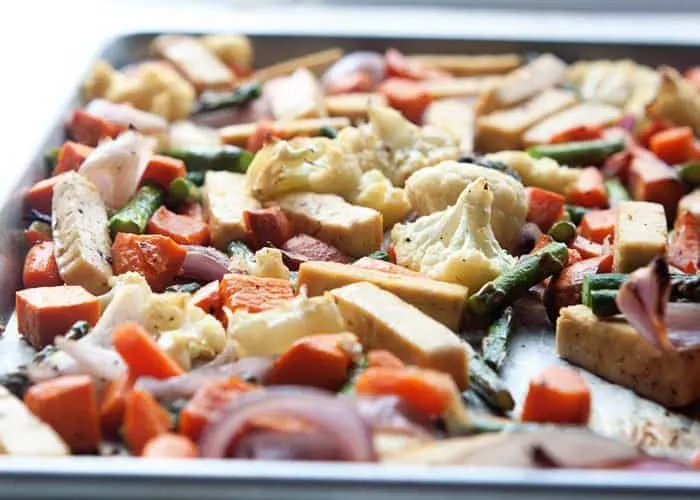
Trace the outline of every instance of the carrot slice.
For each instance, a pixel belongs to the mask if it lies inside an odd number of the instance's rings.
[[[240,274],[226,274],[220,282],[220,293],[222,304],[232,310],[242,309],[252,313],[259,312],[275,307],[295,297],[289,280],[251,276]]]
[[[23,271],[23,283],[26,288],[58,286],[62,285],[63,281],[60,276],[54,254],[54,244],[50,241],[33,245],[29,250],[25,259]]]
[[[123,376],[110,382],[105,390],[99,410],[100,420],[102,430],[105,435],[115,436],[121,426],[123,421],[126,401],[126,397],[133,386],[134,382],[134,378],[128,373]]]
[[[535,187],[527,187],[525,190],[528,201],[528,209],[527,220],[536,224],[542,231],[547,232],[552,225],[563,217],[565,213],[565,197],[557,193]]]
[[[638,142],[645,148],[649,148],[651,139],[655,135],[672,127],[664,120],[660,119],[654,119],[644,124],[636,133]]]
[[[420,61],[407,57],[397,49],[389,48],[385,54],[385,60],[387,75],[390,77],[395,77],[413,80],[418,80],[450,78],[451,74],[438,70],[425,67]]]
[[[577,250],[583,259],[600,256],[603,252],[601,244],[591,241],[587,238],[580,235],[577,235],[573,242],[571,244],[571,248]]]
[[[51,236],[42,231],[36,229],[30,226],[23,232],[24,239],[28,246],[32,246],[44,242],[52,242]]]
[[[132,389],[126,398],[124,414],[124,424],[122,430],[124,439],[130,451],[135,455],[141,455],[146,444],[155,437],[167,433],[171,424],[170,416],[149,393],[141,389]]]
[[[166,156],[155,155],[151,157],[142,178],[142,181],[151,181],[167,189],[171,181],[177,178],[185,177],[186,173],[186,168],[184,162],[179,159]]]
[[[198,447],[192,440],[185,436],[172,433],[164,433],[154,437],[147,442],[143,449],[142,456],[146,458],[166,458],[170,459],[187,458],[196,458],[198,455]]]
[[[269,376],[269,384],[299,385],[310,386],[337,391],[346,380],[354,356],[362,352],[362,347],[354,334],[348,333],[317,335],[302,338],[293,343],[274,363]]]
[[[52,210],[53,187],[63,178],[63,175],[55,175],[55,176],[42,180],[33,185],[25,194],[25,202],[27,206],[45,214],[50,214]]]
[[[673,165],[684,162],[690,159],[694,148],[694,136],[691,127],[678,127],[658,132],[651,137],[649,142],[650,150],[660,159],[669,165]]]
[[[185,245],[200,245],[204,246],[208,245],[210,234],[208,225],[204,221],[185,215],[177,214],[169,210],[164,206],[160,206],[152,216],[147,225],[147,232],[151,234],[158,234],[169,237],[177,243]]]
[[[389,78],[382,83],[377,91],[385,96],[390,106],[398,110],[409,120],[415,123],[419,123],[424,112],[432,101],[431,95],[421,84],[411,80],[402,78]]]
[[[549,139],[551,144],[567,143],[571,142],[595,140],[603,138],[603,132],[601,128],[597,126],[585,125],[575,126],[575,127],[558,133]]]
[[[401,368],[375,367],[367,369],[358,376],[355,386],[356,394],[385,395],[395,395],[399,397],[421,414],[431,417],[439,416],[445,413],[458,395],[458,391],[452,378],[446,374],[432,370],[413,367]]]
[[[586,424],[589,418],[591,403],[591,393],[587,383],[580,375],[571,369],[559,366],[549,366],[530,382],[528,391],[523,406],[521,420],[525,422],[534,422],[568,424]]]
[[[392,353],[390,351],[378,349],[368,351],[367,356],[367,363],[369,367],[400,368],[404,368],[406,365],[397,357]]]
[[[216,317],[220,313],[222,305],[221,304],[221,297],[219,291],[220,284],[219,281],[212,281],[195,292],[192,297],[192,303],[206,312]]]
[[[96,451],[101,439],[97,403],[92,378],[87,375],[71,375],[57,378],[39,383],[29,388],[25,394],[24,401],[28,408],[43,421],[50,425],[63,439],[74,453]]]
[[[251,152],[256,152],[263,148],[264,146],[274,138],[283,138],[283,133],[281,129],[274,124],[274,122],[267,120],[262,120],[258,122],[257,121],[255,129],[252,134],[247,138],[246,149]]]
[[[113,269],[116,274],[122,274],[132,270],[143,275],[153,290],[159,292],[164,290],[166,286],[172,282],[179,272],[185,259],[186,250],[170,238],[162,235],[141,235],[126,233],[118,233],[113,243],[112,249]]]
[[[685,186],[679,178],[675,169],[664,163],[648,152],[639,149],[635,154],[630,166],[628,189],[633,199],[637,201],[646,201],[659,203],[664,206],[667,219],[672,222],[675,217],[679,201],[685,193]]]
[[[113,344],[115,349],[125,361],[131,375],[135,379],[142,376],[147,376],[159,379],[163,379],[179,375],[183,373],[182,369],[169,357],[162,351],[144,328],[135,322],[127,322],[117,327],[113,333]]]
[[[374,82],[371,76],[367,72],[359,71],[340,81],[331,81],[325,88],[327,95],[335,95],[349,93],[360,93],[371,92],[374,86]]]
[[[577,181],[568,195],[568,201],[573,204],[589,208],[605,208],[608,204],[608,198],[603,176],[600,170],[595,167],[589,167],[581,170]]]
[[[100,314],[100,306],[97,298],[79,286],[55,286],[31,288],[16,292],[16,312],[19,330],[35,348],[41,348],[52,343],[57,335],[64,335],[76,321],[83,320],[94,326],[99,318]]]
[[[674,227],[674,231],[669,246],[669,262],[676,267],[689,274],[693,274],[697,273],[700,267],[700,218],[687,211],[685,211],[677,217]]]
[[[580,235],[596,243],[603,243],[607,237],[612,242],[614,238],[617,211],[614,209],[608,209],[606,210],[597,210],[588,212],[584,215],[578,228]]]
[[[93,147],[97,146],[102,139],[109,138],[115,138],[127,128],[125,127],[116,126],[99,116],[90,113],[82,109],[77,109],[73,113],[70,121],[67,127],[68,135],[75,141]]]
[[[198,440],[205,426],[220,409],[241,393],[251,390],[255,387],[236,378],[232,378],[225,381],[209,382],[200,387],[195,394],[180,412],[178,431],[194,441]]]

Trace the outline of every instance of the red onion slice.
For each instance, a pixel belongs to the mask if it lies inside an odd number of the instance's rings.
[[[127,127],[132,126],[141,133],[148,134],[155,134],[166,133],[168,130],[168,123],[165,119],[158,115],[140,110],[125,104],[114,103],[103,99],[95,99],[89,103],[85,109],[89,113],[102,117],[110,123]]]
[[[335,63],[326,71],[322,77],[322,83],[325,89],[333,88],[338,82],[342,83],[357,73],[364,73],[369,76],[374,86],[378,85],[386,76],[386,69],[384,55],[375,52],[363,51],[357,51],[346,55]]]
[[[181,399],[187,399],[193,396],[206,382],[223,381],[236,377],[248,381],[265,381],[275,359],[274,357],[247,357],[232,363],[217,365],[208,364],[195,369],[182,375],[165,379],[156,379],[148,377],[143,377],[138,379],[136,386],[149,392],[158,400],[162,402],[171,402]]]
[[[207,458],[240,457],[246,450],[241,449],[241,442],[249,430],[249,424],[257,418],[281,415],[296,418],[311,425],[314,429],[312,434],[319,435],[333,443],[337,450],[333,457],[324,456],[324,460],[343,461],[372,461],[376,459],[370,430],[351,402],[345,399],[327,393],[306,388],[279,388],[275,387],[242,394],[230,403],[205,427],[200,443],[200,455]],[[294,439],[285,440],[285,433],[277,433],[279,437],[278,445],[281,449],[276,456],[298,456],[290,447],[296,446]],[[276,455],[270,451],[269,442],[266,446],[266,456],[271,457]]]
[[[228,268],[229,263],[229,259],[226,255],[212,247],[208,247],[188,245],[184,247],[187,251],[181,272],[181,276],[203,282],[208,282],[220,280],[226,274],[230,272]]]
[[[418,437],[435,437],[438,433],[433,423],[407,406],[403,400],[396,396],[383,396],[377,397],[359,396],[351,400],[362,417],[375,431],[386,431],[399,432]]]

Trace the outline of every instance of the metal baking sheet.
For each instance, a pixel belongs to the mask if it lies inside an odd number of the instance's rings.
[[[595,472],[575,471],[491,470],[478,468],[393,466],[385,464],[343,464],[247,461],[220,461],[198,460],[165,464],[126,458],[71,457],[57,460],[0,458],[0,498],[73,498],[82,497],[121,498],[250,498],[317,499],[393,498],[410,499],[436,495],[442,498],[467,498],[520,499],[559,498],[563,493],[572,498],[699,498],[700,477],[692,473],[635,473],[616,471]],[[256,50],[256,64],[263,65],[332,46],[353,50],[379,50],[392,46],[408,53],[521,53],[550,51],[568,61],[599,58],[631,58],[649,65],[667,64],[683,69],[700,62],[696,46],[661,44],[605,44],[572,42],[471,40],[463,39],[310,36],[265,34],[251,36]],[[653,447],[687,449],[700,448],[700,423],[691,417],[700,411],[672,412],[583,371],[593,387],[593,428],[604,434],[627,439]],[[24,251],[22,194],[34,182],[44,177],[43,152],[63,141],[63,121],[58,118],[34,161],[24,169],[14,171],[4,180],[15,187],[0,209],[0,321],[7,328],[0,342],[0,372],[11,370],[32,352],[18,336],[12,322],[15,290],[19,287]],[[560,363],[554,353],[552,326],[540,325],[519,329],[504,370],[506,380],[517,400],[521,400],[530,377],[547,364]],[[148,44],[155,34],[141,33],[122,36],[109,43],[99,55],[118,67],[148,58]],[[77,92],[67,104],[67,110],[77,104]]]

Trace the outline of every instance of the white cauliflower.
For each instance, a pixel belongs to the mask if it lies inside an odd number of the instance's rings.
[[[210,35],[201,37],[200,41],[203,45],[217,56],[222,62],[228,66],[238,66],[242,69],[251,69],[253,61],[253,48],[249,38],[243,35],[225,35]]]
[[[329,295],[309,298],[302,292],[294,299],[278,307],[261,312],[252,314],[239,310],[232,314],[227,307],[223,308],[228,317],[228,336],[236,342],[241,356],[264,356],[281,354],[300,338],[311,335],[343,332],[348,330],[336,304]]]
[[[249,273],[255,276],[262,277],[285,279],[289,279],[290,271],[283,262],[281,250],[274,248],[262,248],[255,253],[255,259],[253,263],[248,266]]]
[[[246,182],[251,195],[262,202],[291,192],[309,191],[319,193],[331,193],[346,197],[353,193],[359,183],[361,172],[355,158],[345,154],[337,141],[322,137],[313,138],[296,138],[290,141],[279,141],[267,145],[257,153],[247,172]]]
[[[147,62],[131,68],[127,71],[116,71],[107,61],[99,61],[94,67],[82,87],[83,97],[87,100],[98,98],[103,98],[113,102],[130,104],[138,109],[157,114],[170,121],[174,121],[184,119],[189,115],[196,98],[195,88],[186,80],[169,64],[161,62]]]
[[[491,225],[491,208],[494,196],[486,180],[479,178],[467,186],[454,205],[443,211],[421,217],[414,222],[405,224],[397,224],[392,231],[391,236],[398,264],[423,273],[433,279],[461,284],[467,287],[470,293],[476,292],[482,285],[496,277],[515,264],[515,259],[500,246],[494,235]]]
[[[647,111],[650,117],[667,119],[676,125],[691,126],[696,134],[700,134],[700,90],[692,83],[681,76],[675,69],[665,66],[660,68],[661,82],[658,93],[648,107]]]
[[[660,81],[659,74],[649,67],[638,64],[631,60],[596,60],[578,62],[569,67],[567,71],[567,81],[576,87],[585,101],[595,101],[607,103],[621,108],[640,117],[644,114],[646,105],[655,97]]]
[[[426,215],[443,210],[454,204],[467,185],[480,177],[486,180],[494,198],[491,212],[491,225],[497,240],[507,249],[517,238],[528,211],[527,199],[522,184],[511,176],[500,171],[475,164],[446,161],[435,166],[422,169],[411,176],[406,183],[406,191],[414,210],[420,215]]]
[[[396,223],[404,219],[412,210],[408,195],[404,189],[392,186],[390,181],[379,169],[373,169],[363,173],[360,182],[358,192],[350,201],[355,204],[374,209],[381,213],[383,217],[384,230],[391,228]]]
[[[185,370],[191,369],[193,360],[210,360],[223,350],[226,340],[225,330],[219,321],[192,303],[190,294],[181,293],[152,294],[146,305],[144,315],[146,329],[157,336],[157,342],[160,348],[178,363]]]
[[[339,134],[337,140],[349,155],[357,158],[363,171],[379,168],[397,186],[402,187],[409,176],[414,172],[428,166],[434,165],[444,160],[455,159],[460,155],[455,139],[450,135],[434,127],[419,127],[404,118],[400,112],[386,106],[369,107],[368,113],[370,122],[358,128],[345,128]]]
[[[578,181],[582,170],[559,165],[556,161],[550,158],[534,158],[522,151],[503,151],[486,155],[485,159],[501,162],[519,174],[524,185],[537,187],[561,194],[566,196],[573,188]]]

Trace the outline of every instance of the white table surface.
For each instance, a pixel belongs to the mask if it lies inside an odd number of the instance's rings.
[[[0,16],[0,95],[2,99],[2,118],[0,122],[0,143],[4,146],[0,168],[2,172],[17,171],[32,157],[90,62],[105,41],[122,32],[165,29],[232,31],[251,29],[269,31],[294,29],[309,32],[412,34],[417,35],[435,33],[479,37],[506,36],[516,34],[522,38],[541,38],[564,39],[571,36],[594,40],[660,40],[683,42],[700,41],[700,14],[608,14],[470,10],[422,8],[322,6],[315,2],[271,2],[263,0],[238,2],[209,0],[121,0],[17,0],[3,3],[3,12]],[[0,197],[11,187],[0,181]]]

